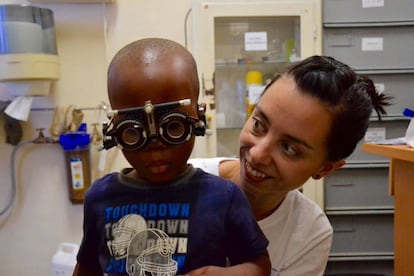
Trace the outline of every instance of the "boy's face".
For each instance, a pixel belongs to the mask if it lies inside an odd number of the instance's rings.
[[[121,109],[135,107],[144,106],[146,101],[151,101],[152,105],[186,99],[191,99],[191,105],[187,106],[176,107],[168,111],[185,113],[189,116],[197,118],[197,89],[188,74],[196,74],[195,72],[191,72],[185,63],[178,61],[172,60],[160,63],[151,63],[144,66],[136,67],[120,66],[114,70],[109,74],[109,83],[108,87],[111,100],[112,109]],[[165,143],[158,135],[158,139],[151,140],[138,150],[123,150],[124,155],[136,172],[135,177],[154,183],[161,183],[168,182],[182,174],[187,169],[187,161],[192,151],[194,144],[194,136],[183,143],[174,145]],[[155,115],[155,124],[157,131],[159,128],[159,116]],[[115,118],[115,121],[124,120],[126,115],[120,115]]]

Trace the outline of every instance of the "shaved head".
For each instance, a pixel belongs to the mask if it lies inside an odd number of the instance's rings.
[[[115,93],[122,93],[123,89],[110,89],[116,86],[116,82],[123,81],[127,78],[139,78],[141,72],[145,72],[147,78],[153,78],[153,81],[161,81],[165,74],[160,74],[160,67],[168,72],[169,77],[173,78],[184,75],[189,78],[193,87],[192,91],[195,92],[191,97],[192,102],[196,103],[198,99],[199,87],[199,82],[196,63],[191,53],[181,45],[173,41],[159,38],[148,38],[135,41],[122,48],[114,57],[109,65],[108,74],[108,93],[111,104],[117,106],[115,98],[119,98],[120,94],[114,97]]]

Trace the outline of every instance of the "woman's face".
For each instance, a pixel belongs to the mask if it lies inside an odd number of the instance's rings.
[[[326,160],[327,153],[326,141],[331,125],[332,120],[331,115],[318,99],[312,97],[299,92],[293,79],[287,76],[282,76],[266,91],[242,130],[240,137],[241,187],[247,194],[270,194],[276,192],[287,192],[303,185],[310,177],[319,178],[341,166],[343,161],[333,163]]]

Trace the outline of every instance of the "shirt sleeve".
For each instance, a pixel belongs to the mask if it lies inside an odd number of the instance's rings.
[[[266,252],[268,241],[256,221],[247,199],[241,190],[236,185],[234,188],[232,200],[227,217],[228,224],[226,228],[228,232],[226,237],[230,237],[227,241],[227,248],[229,248],[229,253],[228,255],[230,263],[233,265],[253,260]]]
[[[271,258],[272,268],[272,276],[280,275],[284,276],[295,275],[323,275],[329,255],[331,246],[333,232],[332,227],[327,217],[321,208],[314,202],[308,198],[299,191],[295,190],[289,192],[284,200],[277,210],[267,217],[258,222],[269,241],[268,251]]]
[[[94,230],[93,223],[95,220],[93,217],[91,209],[89,208],[90,204],[88,199],[86,196],[84,204],[84,211],[83,232],[83,236],[82,240],[77,257],[77,261],[83,266],[91,268],[99,267],[99,257],[98,248],[99,248],[97,235],[97,231]]]
[[[333,231],[329,223],[326,223],[326,217],[320,216],[313,224],[311,227],[315,231],[310,231],[310,235],[304,246],[292,261],[285,263],[283,267],[281,267],[279,273],[274,275],[282,276],[299,275],[311,275],[320,276],[324,275],[332,243]]]

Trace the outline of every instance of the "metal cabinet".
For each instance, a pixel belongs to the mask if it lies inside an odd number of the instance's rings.
[[[414,26],[394,26],[372,27],[344,27],[325,28],[323,34],[323,51],[325,55],[334,56],[349,63],[356,69],[392,70],[411,69],[414,63],[414,41],[413,36],[414,30]]]
[[[232,156],[237,157],[239,153],[238,144],[240,131],[246,119],[249,107],[246,103],[246,99],[250,98],[247,92],[247,73],[253,71],[262,73],[262,86],[266,84],[266,80],[285,69],[291,62],[293,57],[302,59],[321,52],[321,0],[297,0],[293,1],[277,0],[254,1],[250,0],[215,0],[207,1],[192,1],[193,27],[193,53],[196,58],[202,84],[201,101],[207,104],[207,123],[209,131],[207,136],[197,138],[192,156]],[[310,180],[303,188],[303,193],[322,206],[322,185]]]
[[[390,139],[404,136],[409,123],[409,120],[401,115],[389,116],[384,117],[382,121],[378,121],[374,116],[373,119],[370,123],[367,131],[366,138],[359,142],[354,152],[347,158],[347,163],[352,164],[356,164],[356,163],[368,165],[372,163],[377,163],[381,164],[386,163],[388,164],[388,159],[385,157],[379,156],[362,151],[362,145],[365,141],[369,141],[386,139]],[[394,109],[390,107],[387,111]],[[400,114],[402,113],[403,109],[401,109]]]
[[[414,107],[414,38],[414,2],[410,0],[322,0],[322,17],[323,24],[322,53],[336,58],[351,66],[359,73],[369,76],[374,82],[378,90],[393,97],[393,105],[387,108],[387,114],[380,123],[373,113],[366,137],[357,147],[355,151],[347,160],[347,165],[324,179],[324,193],[325,211],[334,229],[333,243],[329,260],[326,270],[326,275],[393,275],[393,224],[394,202],[392,197],[388,195],[388,159],[362,152],[361,147],[365,141],[403,137],[410,121],[401,114],[405,107]]]
[[[199,100],[207,103],[208,127],[212,130],[206,139],[198,139],[195,150],[195,154],[201,156],[224,156],[238,155],[237,143],[239,132],[246,119],[246,75],[248,71],[259,71],[262,76],[262,85],[271,77],[285,68],[290,62],[290,56],[294,50],[299,58],[307,57],[321,52],[321,39],[320,35],[321,24],[320,15],[321,11],[320,0],[298,0],[293,2],[281,0],[254,1],[244,0],[216,0],[206,1],[192,1],[194,37],[193,53],[196,59],[202,81],[202,92]]]
[[[323,0],[323,18],[324,26],[341,25],[351,24],[360,26],[365,23],[380,23],[378,24],[402,22],[401,23],[412,21],[413,19],[414,2],[410,0],[397,0],[399,1],[391,0]]]
[[[394,200],[392,196],[388,195],[388,164],[374,164],[369,167],[367,166],[348,165],[343,169],[336,172],[336,173],[326,177],[324,182],[325,190],[325,211],[332,214],[336,212],[358,211],[375,210],[393,210],[394,206]]]

